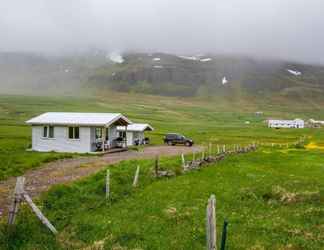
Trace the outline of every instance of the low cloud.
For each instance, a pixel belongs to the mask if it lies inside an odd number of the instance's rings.
[[[0,51],[32,51],[53,53],[80,51],[92,48],[104,49],[110,51],[156,51],[183,54],[190,54],[211,52],[216,53],[246,54],[262,57],[273,57],[307,62],[324,63],[324,34],[323,30],[324,18],[324,2],[320,0],[274,0],[270,1],[262,0],[199,0],[121,0],[117,1],[95,0],[32,0],[28,1],[12,0],[1,3],[0,28]]]

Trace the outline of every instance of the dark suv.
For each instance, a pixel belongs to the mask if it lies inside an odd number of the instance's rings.
[[[166,134],[166,136],[164,138],[164,143],[169,144],[167,145],[171,145],[182,144],[188,146],[192,146],[194,142],[190,139],[185,137],[185,136],[179,134],[173,133],[168,133],[170,134]]]

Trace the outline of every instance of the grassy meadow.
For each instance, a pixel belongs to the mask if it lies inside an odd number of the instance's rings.
[[[114,112],[123,113],[135,122],[149,122],[156,130],[149,135],[153,144],[161,144],[163,135],[167,132],[178,132],[194,139],[195,143],[204,144],[210,142],[222,144],[243,144],[257,141],[286,143],[294,141],[299,137],[303,135],[311,136],[312,140],[320,142],[323,136],[322,130],[275,130],[267,129],[264,120],[268,117],[296,118],[295,117],[320,119],[322,112],[318,106],[286,103],[281,99],[281,105],[274,105],[270,103],[245,100],[232,101],[219,99],[203,101],[198,99],[184,99],[133,94],[101,93],[95,97],[43,97],[21,96],[0,96],[0,181],[12,176],[22,175],[26,170],[37,167],[46,162],[61,158],[73,157],[72,154],[25,152],[31,145],[31,129],[24,122],[32,117],[48,111],[85,112]],[[258,117],[254,115],[255,111],[264,111],[264,116]],[[251,124],[244,124],[247,120]]]
[[[217,201],[217,223],[218,237],[220,241],[222,224],[225,218],[229,221],[227,245],[228,249],[323,249],[324,233],[324,198],[323,153],[314,150],[305,152],[305,149],[281,149],[264,148],[252,153],[230,156],[220,163],[211,165],[198,171],[181,174],[180,157],[162,158],[160,166],[164,169],[172,169],[177,173],[177,177],[156,179],[152,177],[153,160],[127,161],[118,164],[111,168],[111,201],[105,201],[105,171],[68,186],[56,186],[42,196],[39,205],[60,232],[56,239],[27,209],[23,209],[18,218],[16,231],[8,237],[4,225],[2,225],[0,247],[4,249],[205,249],[205,207],[210,194],[215,194]],[[137,165],[141,166],[138,188],[132,188],[132,180]]]
[[[177,176],[171,178],[153,179],[151,172],[154,160],[124,161],[111,168],[112,188],[112,199],[108,203],[104,197],[104,171],[72,184],[53,187],[37,201],[44,213],[57,228],[60,234],[56,237],[52,236],[31,213],[28,209],[22,209],[18,217],[16,231],[7,235],[4,222],[1,226],[0,235],[0,249],[92,249],[96,247],[107,249],[205,249],[205,209],[207,200],[212,193],[216,195],[217,203],[218,239],[220,240],[222,223],[226,217],[229,222],[228,249],[323,249],[324,235],[324,162],[323,157],[324,129],[268,129],[264,121],[267,117],[284,118],[323,119],[324,113],[319,106],[302,103],[292,103],[288,100],[275,101],[251,99],[238,99],[234,101],[223,99],[213,99],[207,100],[149,96],[134,94],[113,94],[101,93],[93,97],[50,97],[0,96],[0,180],[19,175],[28,169],[40,167],[42,163],[63,157],[75,157],[69,154],[27,152],[31,138],[31,129],[25,125],[24,121],[43,112],[51,111],[116,112],[123,113],[135,122],[148,122],[156,129],[149,134],[153,144],[161,144],[165,132],[178,132],[194,139],[197,144],[206,145],[210,142],[217,144],[247,144],[255,141],[273,143],[291,143],[305,135],[310,146],[305,148],[277,148],[263,147],[252,153],[230,156],[223,161],[200,170],[182,174],[180,170],[180,157],[161,158],[161,168],[174,170]],[[131,185],[136,166],[141,165],[140,186],[134,190]],[[255,111],[264,111],[264,116],[255,116]]]

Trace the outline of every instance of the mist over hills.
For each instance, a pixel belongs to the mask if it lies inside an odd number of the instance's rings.
[[[88,75],[97,67],[105,62],[105,58],[99,54],[88,53],[86,54],[76,54],[64,56],[51,56],[33,53],[9,52],[2,52],[0,55],[0,93],[19,94],[42,94],[46,95],[57,94],[76,94],[80,89],[83,83],[87,81]]]
[[[206,55],[176,55],[161,53],[146,54],[142,53],[109,54],[104,51],[94,50],[87,53],[73,54],[62,56],[47,56],[29,53],[0,53],[0,92],[5,93],[36,94],[71,94],[78,95],[82,89],[109,89],[122,92],[132,92],[157,95],[189,97],[197,97],[224,96],[230,98],[234,98],[238,96],[261,97],[278,96],[297,99],[310,98],[314,100],[324,101],[323,95],[324,91],[324,67],[320,66],[274,60],[266,60],[243,56],[204,54]]]

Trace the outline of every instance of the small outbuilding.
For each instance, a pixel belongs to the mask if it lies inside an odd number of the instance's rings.
[[[126,138],[127,144],[127,146],[138,145],[148,144],[149,142],[149,138],[145,137],[145,131],[154,131],[153,127],[148,124],[144,124],[134,123],[127,126],[119,126],[117,127],[117,131],[119,131],[119,136],[123,138]]]
[[[132,122],[120,113],[81,113],[59,112],[49,112],[40,115],[25,122],[32,126],[32,150],[36,151],[47,152],[51,151],[60,152],[67,152],[86,153],[100,151],[105,152],[115,148],[123,148],[127,147],[127,137],[121,139],[117,130],[117,126],[129,126]]]

